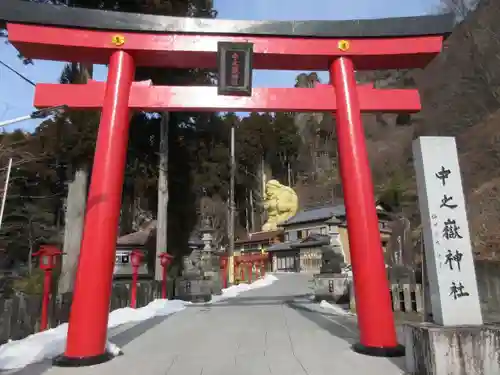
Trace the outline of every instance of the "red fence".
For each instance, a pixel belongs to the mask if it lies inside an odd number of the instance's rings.
[[[269,258],[268,254],[245,254],[247,255],[234,256],[234,269],[235,281],[250,283],[260,278],[265,276],[267,266],[269,262]],[[228,270],[228,256],[221,256],[220,261],[220,265],[223,276],[223,287],[227,288]]]

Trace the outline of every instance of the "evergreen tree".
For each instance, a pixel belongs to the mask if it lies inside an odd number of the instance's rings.
[[[242,119],[232,113],[221,116],[215,113],[175,112],[169,116],[169,195],[168,248],[172,253],[181,254],[187,252],[187,241],[197,223],[201,199],[206,196],[216,203],[217,216],[223,215],[229,187],[229,159],[230,127],[236,125],[236,150],[238,170],[236,178],[236,201],[242,224],[246,219],[249,190],[259,191],[258,178],[260,162],[263,156],[273,168],[273,175],[286,183],[288,161],[296,157],[300,139],[297,134],[292,113],[254,114]],[[24,140],[24,147],[38,158],[16,171],[16,176],[22,178],[14,183],[12,192],[18,195],[20,199],[9,199],[9,212],[17,214],[9,219],[11,231],[22,226],[29,228],[23,222],[31,222],[32,237],[44,239],[61,229],[64,198],[66,194],[66,181],[70,180],[77,169],[84,168],[90,171],[94,152],[100,112],[70,110],[44,122]],[[155,113],[138,113],[132,115],[123,199],[124,207],[134,205],[138,197],[142,209],[156,214],[160,115]],[[192,17],[213,17],[216,13],[212,7],[212,0],[184,1],[178,0],[155,2],[142,0],[112,1],[102,0],[70,0],[58,2],[69,6]],[[135,80],[152,80],[155,85],[213,85],[214,72],[197,69],[138,68]],[[64,84],[85,83],[91,74],[91,67],[76,63],[65,65],[60,81]],[[0,244],[9,247],[15,242],[27,250],[29,245],[14,241],[15,236],[3,231],[0,235]],[[25,260],[27,251],[19,252]],[[222,230],[224,220],[219,220]],[[220,242],[224,242],[224,236],[220,236]],[[37,200],[40,195],[47,198]]]
[[[17,261],[25,262],[29,259],[29,255],[41,242],[57,239],[57,229],[54,208],[57,204],[59,197],[53,188],[53,176],[47,173],[45,156],[36,153],[31,146],[31,135],[18,131],[1,135],[0,143],[2,151],[0,155],[1,171],[3,176],[2,187],[3,191],[8,159],[12,158],[12,167],[9,181],[7,198],[0,233],[0,247],[7,255],[10,263]]]

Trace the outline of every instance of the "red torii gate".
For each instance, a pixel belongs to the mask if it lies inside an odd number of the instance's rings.
[[[373,188],[360,112],[415,112],[421,109],[417,90],[380,90],[356,84],[354,69],[363,70],[409,68],[423,68],[441,51],[443,38],[452,29],[452,16],[432,16],[360,21],[301,21],[293,22],[208,20],[95,11],[7,0],[0,3],[0,18],[8,23],[9,40],[25,57],[109,65],[107,82],[93,82],[83,85],[39,84],[36,89],[35,106],[42,107],[64,104],[77,109],[103,109],[97,140],[80,257],[70,317],[66,350],[55,362],[62,366],[82,366],[100,363],[111,358],[105,349],[113,267],[128,137],[130,110],[169,111],[335,111],[341,174],[345,201],[361,343],[354,345],[354,350],[365,354],[381,356],[400,356],[405,351],[397,342],[375,206]],[[185,68],[215,68],[218,41],[253,43],[255,69],[314,70],[329,70],[332,86],[309,89],[254,89],[251,97],[219,96],[215,87],[175,87],[151,86],[133,82],[136,66],[151,66]]]

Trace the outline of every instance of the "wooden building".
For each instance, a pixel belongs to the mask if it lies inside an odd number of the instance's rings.
[[[116,253],[114,273],[114,278],[130,278],[132,274],[132,269],[130,255],[133,250],[138,250],[142,251],[144,255],[143,262],[139,270],[139,274],[141,278],[154,278],[155,263],[156,257],[156,219],[141,230],[119,237],[116,246]],[[203,249],[204,243],[199,239],[192,237],[188,243],[189,249]]]
[[[275,244],[283,241],[283,235],[284,231],[280,229],[276,231],[265,231],[250,233],[245,237],[236,241],[235,242],[235,255],[247,253],[259,253],[266,252],[269,247]]]
[[[322,252],[327,251],[334,251],[343,257],[345,264],[350,264],[350,256],[345,207],[342,205],[317,207],[301,211],[281,225],[284,241],[271,246],[267,249],[272,260],[272,270],[277,271],[319,273],[321,265]],[[379,223],[382,245],[385,251],[392,232],[389,225],[389,215],[383,208],[378,206]]]

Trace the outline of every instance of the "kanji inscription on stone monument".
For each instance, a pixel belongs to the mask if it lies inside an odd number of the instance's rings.
[[[456,145],[454,137],[419,137],[413,144],[413,151],[425,248],[426,268],[429,280],[431,306],[434,322],[443,326],[466,325],[482,325],[482,318],[478,290],[461,177]]]

